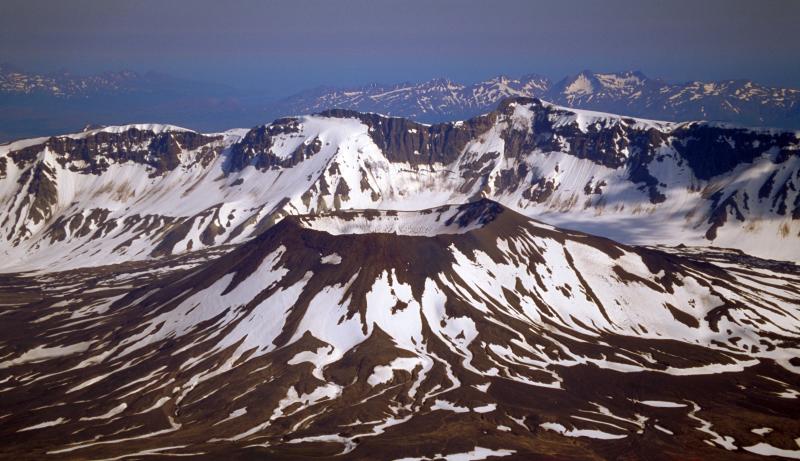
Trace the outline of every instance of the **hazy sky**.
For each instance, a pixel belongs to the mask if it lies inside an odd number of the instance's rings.
[[[139,71],[153,70],[244,88],[270,88],[276,95],[322,84],[339,85],[425,79],[442,76],[470,82],[501,73],[516,75],[538,73],[555,79],[585,69],[604,71],[635,69],[674,81],[697,79],[749,78],[770,84],[800,86],[800,0],[639,0],[467,1],[291,0],[287,1],[209,0],[76,0],[0,0],[0,60],[39,72],[66,68],[78,74],[127,68]]]

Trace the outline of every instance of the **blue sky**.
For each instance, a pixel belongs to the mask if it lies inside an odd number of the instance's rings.
[[[302,0],[280,1],[141,0],[135,1],[87,0],[1,0],[0,5],[0,60],[39,72],[66,68],[78,74],[120,69],[151,70],[243,88],[259,88],[278,95],[318,85],[352,85],[370,82],[418,81],[441,76],[470,82],[501,73],[516,75],[535,72],[555,79],[587,69],[606,71],[635,69],[670,80],[748,78],[769,84],[800,86],[800,43],[796,30],[800,17],[800,0],[658,0],[460,1],[442,0],[364,1]]]

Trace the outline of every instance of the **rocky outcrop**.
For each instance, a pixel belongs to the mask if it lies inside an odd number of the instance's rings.
[[[10,152],[9,157],[20,167],[34,162],[46,148],[61,166],[76,172],[99,175],[106,171],[111,163],[121,163],[132,162],[150,166],[152,176],[159,176],[178,167],[180,163],[178,156],[182,151],[193,151],[201,149],[195,160],[205,166],[219,153],[210,144],[223,138],[219,136],[209,136],[189,131],[168,131],[157,133],[150,130],[142,130],[134,127],[118,133],[102,130],[77,137],[62,136],[49,138],[46,142]]]
[[[287,159],[281,159],[271,152],[275,136],[297,133],[299,132],[299,120],[295,118],[281,118],[268,125],[260,126],[249,130],[242,139],[231,147],[230,155],[227,168],[228,171],[240,171],[246,167],[252,165],[262,170],[281,167],[289,167],[304,159],[305,152],[299,152]],[[309,153],[313,154],[314,146]]]
[[[729,171],[740,165],[749,163],[766,152],[770,152],[776,163],[784,162],[791,156],[800,156],[800,152],[797,148],[798,138],[795,133],[762,131],[711,125],[703,123],[691,123],[678,128],[671,133],[675,140],[673,145],[688,163],[697,177],[706,180]]]
[[[413,165],[438,163],[449,164],[458,159],[467,143],[488,130],[497,118],[495,113],[479,116],[463,122],[426,125],[402,118],[386,117],[376,114],[368,114],[345,110],[335,109],[322,112],[320,116],[340,118],[356,118],[368,126],[369,135],[389,161],[407,163]]]

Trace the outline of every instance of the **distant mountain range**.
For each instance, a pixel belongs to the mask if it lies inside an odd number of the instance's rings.
[[[26,72],[7,65],[0,65],[0,142],[23,138],[77,131],[88,125],[105,125],[130,123],[153,120],[188,126],[201,130],[214,131],[233,126],[251,126],[268,120],[273,116],[264,109],[268,100],[265,96],[242,91],[223,85],[185,79],[155,72],[141,73],[129,71],[110,72],[79,77],[68,72],[44,74]]]
[[[157,72],[141,73],[129,70],[125,70],[87,75],[76,75],[66,70],[44,74],[26,72],[6,64],[0,64],[0,96],[48,96],[63,99],[82,99],[104,96],[119,96],[133,94],[159,94],[163,96],[168,93],[181,94],[197,91],[204,92],[209,96],[214,95],[233,94],[238,90],[222,85],[200,81],[188,80]]]
[[[444,78],[416,84],[408,83],[385,85],[376,84],[344,89],[322,88],[299,93],[278,103],[280,111],[289,114],[313,113],[332,108],[340,108],[413,118],[418,121],[431,123],[468,118],[490,110],[502,99],[516,96],[535,97],[564,106],[669,121],[713,120],[755,126],[767,126],[794,129],[800,128],[800,89],[768,87],[748,80],[730,80],[711,82],[694,81],[680,84],[669,83],[657,78],[650,78],[639,72],[601,73],[585,71],[554,83],[545,77],[533,74],[517,78],[500,76],[472,84],[458,83]]]
[[[77,131],[87,125],[113,125],[155,121],[189,127],[203,131],[222,131],[235,126],[254,126],[279,117],[321,112],[333,108],[372,112],[408,118],[425,124],[467,119],[492,110],[502,100],[509,97],[535,97],[563,106],[666,121],[712,120],[752,126],[800,129],[800,89],[768,87],[748,80],[735,80],[674,84],[636,72],[600,73],[585,71],[555,82],[533,73],[519,78],[499,76],[471,85],[446,79],[436,79],[420,83],[373,84],[350,88],[317,88],[276,100],[267,87],[262,91],[243,91],[221,85],[183,79],[163,74],[125,71],[79,76],[64,71],[50,74],[31,73],[0,64],[0,142],[23,138]]]

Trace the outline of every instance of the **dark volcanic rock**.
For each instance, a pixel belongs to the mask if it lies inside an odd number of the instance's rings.
[[[375,143],[389,160],[395,162],[404,162],[413,165],[437,163],[450,163],[456,160],[468,142],[489,129],[495,121],[496,114],[492,113],[483,116],[479,116],[458,124],[449,123],[445,124],[425,125],[401,118],[386,117],[375,114],[366,114],[345,110],[335,109],[322,112],[321,116],[343,118],[357,118],[369,127],[369,134]]]
[[[180,163],[177,155],[182,150],[194,150],[206,147],[198,158],[205,164],[217,154],[207,145],[222,138],[213,137],[187,131],[173,131],[158,133],[148,130],[129,128],[123,132],[117,133],[102,131],[77,138],[67,137],[52,137],[43,143],[10,152],[9,157],[19,166],[32,163],[46,147],[56,156],[56,161],[63,166],[67,166],[73,171],[98,175],[106,171],[110,162],[118,163],[133,162],[147,165],[152,168],[152,176],[161,175],[178,167]]]
[[[472,452],[511,459],[657,459],[752,460],[754,445],[793,450],[800,432],[797,363],[790,355],[800,344],[795,333],[800,296],[798,268],[719,250],[637,248],[540,224],[487,199],[417,212],[352,210],[288,217],[254,238],[226,252],[203,250],[187,256],[48,274],[0,274],[0,388],[6,413],[0,422],[0,456],[17,459],[86,459],[180,455],[213,459],[291,459],[318,458],[388,461],[411,457],[434,459]],[[407,219],[412,233],[368,232]],[[218,210],[208,210],[196,219],[219,219]],[[337,228],[329,225],[358,223],[362,226]]]
[[[694,123],[678,128],[674,133],[676,140],[674,146],[689,163],[695,175],[701,179],[709,179],[717,175],[728,172],[737,166],[746,163],[750,163],[770,148],[776,149],[775,158],[778,162],[785,161],[788,157],[800,155],[800,151],[796,149],[788,150],[789,146],[797,144],[798,140],[795,134],[787,132],[763,132],[734,128],[724,128],[711,125]]]

